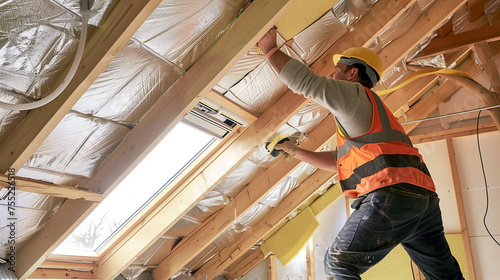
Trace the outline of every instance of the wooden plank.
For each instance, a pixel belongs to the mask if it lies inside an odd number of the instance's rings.
[[[306,255],[307,275],[307,280],[315,280],[316,278],[315,262],[314,253],[315,255],[314,246],[314,239],[312,236],[311,239],[307,242],[306,247]]]
[[[419,55],[411,60],[416,60],[424,58],[436,56],[442,54],[458,51],[458,50],[471,47],[475,44],[482,41],[486,42],[490,42],[500,40],[500,24],[496,24],[483,27],[473,30],[462,32],[458,34],[451,34],[443,38],[437,38],[431,41],[427,47],[419,53]]]
[[[29,111],[22,123],[14,130],[0,147],[0,173],[5,173],[9,167],[19,170],[58,124],[114,57],[125,45],[136,31],[159,4],[161,0],[138,1],[128,0],[126,1],[118,1],[103,23],[91,36],[86,45],[83,57],[73,79],[59,97],[50,103],[40,108]],[[65,71],[52,83],[58,86],[66,76]]]
[[[226,276],[227,279],[237,279],[240,277],[245,275],[265,259],[265,255],[263,253],[260,249],[255,249],[253,253],[247,258],[246,258],[236,266],[233,270],[229,271],[229,272]],[[209,280],[213,279],[213,276],[212,278],[208,278]]]
[[[425,277],[421,272],[416,264],[412,261],[411,260],[411,265],[413,273],[414,280],[425,280]]]
[[[29,279],[95,279],[90,271],[82,271],[62,269],[36,269],[29,277]]]
[[[406,33],[393,41],[381,50],[378,54],[382,60],[384,67],[384,73],[391,69],[395,65],[402,60],[408,51],[414,49],[422,40],[426,38],[435,30],[440,26],[457,10],[467,1],[465,0],[437,0],[426,10]]]
[[[102,195],[94,192],[76,188],[64,186],[46,182],[23,177],[15,176],[16,190],[41,194],[70,199],[82,199],[93,202],[100,202],[104,199]],[[0,174],[0,180],[7,181],[8,179],[8,175]],[[0,188],[7,188],[9,184],[0,184]]]
[[[477,133],[476,125],[471,125],[473,126],[469,126],[452,129],[447,130],[435,131],[428,133],[416,135],[410,135],[410,138],[413,144],[423,143],[441,140],[446,139],[450,139],[464,136],[473,135]],[[498,130],[494,123],[490,122],[491,123],[479,124],[479,133],[483,133],[495,131],[499,131]]]
[[[242,107],[242,106],[227,98],[214,90],[210,90],[206,97],[211,100],[215,102],[223,107],[228,109],[234,113],[244,118],[250,122],[251,123],[255,122],[257,120],[257,116],[254,115],[246,109]]]
[[[461,231],[463,241],[467,264],[468,275],[470,280],[475,280],[476,278],[473,260],[472,257],[472,250],[471,248],[468,230],[465,212],[464,208],[462,192],[460,183],[459,176],[453,144],[451,138],[446,140],[450,163],[452,174],[453,182],[455,193],[459,216]]]
[[[273,254],[272,254],[267,257],[268,263],[268,280],[277,280],[277,275],[276,260],[276,256]]]
[[[211,278],[215,277],[237,260],[277,226],[306,200],[315,194],[320,188],[326,184],[331,184],[331,180],[335,174],[324,170],[317,170],[298,187],[285,197],[279,205],[273,209],[253,227],[242,234],[236,241],[226,247],[204,265],[193,275],[196,279],[201,280],[208,275]]]
[[[282,158],[251,181],[247,187],[231,200],[231,202],[223,208],[216,215],[212,215],[209,222],[202,225],[193,233],[188,235],[174,250],[166,259],[162,261],[152,274],[156,280],[167,279],[171,277],[193,258],[201,252],[221,234],[231,226],[256,204],[260,201],[290,173],[302,163],[298,160],[293,160],[289,162]],[[302,148],[308,150],[317,150],[323,147],[331,140],[331,136],[335,134],[336,128],[333,116],[330,115],[321,122],[308,136],[301,144]]]
[[[469,20],[471,22],[478,18],[484,13],[485,1],[486,0],[468,0],[468,4]]]

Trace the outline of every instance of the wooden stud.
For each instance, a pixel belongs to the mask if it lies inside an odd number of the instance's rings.
[[[277,276],[276,261],[276,256],[273,254],[272,254],[267,257],[268,263],[268,280],[277,280]]]
[[[312,236],[311,239],[307,242],[306,247],[306,254],[307,274],[307,280],[316,280],[315,262],[314,253],[315,255],[314,248],[314,239]]]
[[[193,276],[198,280],[202,280],[205,276],[214,277],[218,275],[257,243],[260,241],[277,226],[306,200],[315,194],[318,189],[325,184],[329,184],[335,173],[321,170],[317,170],[298,187],[285,197],[279,205],[271,210],[266,216],[250,229],[246,231],[239,237],[237,241],[227,246],[198,270]],[[339,198],[342,192],[339,189]]]
[[[413,273],[414,280],[425,280],[425,277],[421,272],[417,265],[412,261],[411,262]]]
[[[459,174],[456,161],[455,153],[453,145],[452,139],[446,139],[447,146],[449,157],[456,199],[459,217],[462,237],[463,240],[466,258],[468,274],[470,280],[475,280],[476,278],[473,260],[472,257],[472,252],[468,230],[465,212],[461,187],[459,178]]]
[[[41,194],[70,199],[82,199],[93,202],[100,202],[103,200],[103,196],[97,193],[81,189],[59,185],[23,177],[15,176],[16,190]],[[0,180],[4,181],[8,181],[8,175],[0,174]],[[2,184],[0,181],[0,188],[6,188],[10,185],[6,184]]]
[[[449,34],[449,33],[453,32],[453,22],[451,18],[450,18],[437,30],[438,38],[442,38]]]

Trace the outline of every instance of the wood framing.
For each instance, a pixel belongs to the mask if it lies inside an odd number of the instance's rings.
[[[334,173],[321,170],[317,170],[298,187],[285,197],[279,205],[273,209],[253,227],[242,234],[237,241],[226,247],[204,265],[193,275],[196,279],[201,280],[205,277],[213,278],[230,266],[244,254],[260,241],[279,224],[282,220],[288,216],[306,200],[315,194],[317,190],[326,184],[331,184],[331,180],[334,176]]]
[[[461,231],[467,265],[468,274],[470,280],[476,280],[476,276],[472,256],[472,251],[469,236],[464,207],[461,187],[459,178],[459,174],[456,161],[455,153],[453,145],[452,139],[446,139],[447,148],[448,152],[452,175],[458,211]]]
[[[35,193],[70,199],[82,199],[93,202],[100,202],[103,200],[103,196],[101,194],[77,188],[64,186],[23,177],[15,176],[16,190],[17,190]],[[7,181],[9,175],[0,174],[0,181]],[[7,188],[9,184],[0,184],[0,188]]]
[[[165,95],[106,160],[93,178],[89,180],[89,184],[99,189],[113,185],[115,180],[123,176],[137,159],[143,157],[143,153],[147,152],[169,132],[194,105],[198,103],[237,61],[272,25],[295,1],[275,1],[261,0],[253,2],[245,11],[221,37],[188,71]],[[152,221],[143,225],[138,232],[111,256],[101,261],[95,273],[101,279],[112,279],[129,264],[200,200],[242,161],[260,144],[267,140],[275,130],[286,122],[285,116],[290,117],[307,103],[303,97],[289,96],[286,101],[279,101],[244,132],[249,137],[236,142],[234,150],[225,152],[225,156],[220,157],[197,177],[180,194],[165,200],[169,202],[154,218],[162,221],[161,225]],[[157,122],[158,118],[164,121]]]
[[[217,237],[231,226],[266,195],[292,172],[301,162],[297,160],[287,161],[282,158],[249,183],[247,187],[231,200],[229,204],[225,206],[217,213],[210,217],[210,222],[205,223],[201,226],[192,234],[184,238],[181,243],[176,246],[171,254],[164,260],[159,265],[152,273],[155,280],[169,279],[187,263],[214,241]],[[332,115],[322,121],[306,139],[302,142],[301,147],[308,150],[316,150],[322,148],[331,138],[335,133],[336,128]]]
[[[44,261],[39,267],[39,268],[50,269],[55,269],[76,270],[81,270],[92,271],[94,268],[94,264],[91,262],[87,263],[81,262],[72,262],[64,261],[66,262],[56,261]]]

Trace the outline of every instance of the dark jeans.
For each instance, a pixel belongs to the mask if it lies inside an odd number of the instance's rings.
[[[357,208],[351,215],[331,246],[327,251],[325,257],[325,270],[327,278],[336,280],[353,279],[361,279],[360,275],[384,258],[394,247],[400,243],[427,278],[434,280],[451,279],[449,280],[463,279],[458,263],[451,254],[448,244],[444,236],[439,200],[437,194],[422,188],[407,184],[398,184],[398,185],[382,188],[360,197],[354,201],[352,207]]]

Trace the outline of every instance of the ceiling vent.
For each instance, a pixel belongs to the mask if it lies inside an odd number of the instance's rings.
[[[230,133],[236,125],[243,126],[247,126],[249,122],[243,118],[224,107],[207,98],[203,98],[186,116],[183,120],[186,123],[213,136],[221,139]]]

